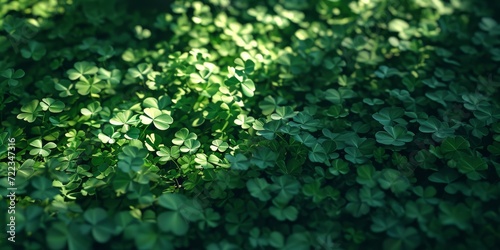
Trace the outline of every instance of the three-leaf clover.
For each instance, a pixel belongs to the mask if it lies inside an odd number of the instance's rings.
[[[41,43],[34,41],[29,41],[28,43],[28,47],[26,48],[21,49],[21,54],[23,57],[28,59],[31,58],[36,61],[39,61],[46,53],[47,52],[45,47]]]
[[[187,128],[183,128],[181,129],[175,133],[174,137],[176,138],[172,139],[172,143],[175,145],[181,146],[182,145],[188,140],[195,140],[197,139],[197,135],[191,131],[191,134]]]
[[[86,78],[86,76],[93,75],[97,73],[98,72],[98,68],[96,67],[94,63],[90,62],[82,61],[84,62],[78,62],[74,64],[74,68],[67,71],[68,77],[69,79],[74,80],[81,80]]]
[[[37,139],[30,143],[31,146],[35,147],[34,149],[30,150],[30,155],[40,155],[44,157],[50,155],[52,149],[57,147],[56,143],[50,142],[44,145],[43,144],[41,139]]]
[[[22,119],[26,121],[31,123],[35,121],[36,117],[38,117],[39,113],[42,109],[43,108],[39,105],[39,101],[37,100],[32,100],[32,101],[22,106],[21,109],[22,113],[18,114],[17,117],[18,119]]]
[[[405,143],[410,142],[413,140],[414,133],[407,131],[407,130],[404,126],[397,124],[399,125],[391,126],[384,126],[384,131],[380,131],[375,134],[377,142],[381,143],[381,144],[397,146],[403,146]]]
[[[62,112],[65,107],[65,104],[61,101],[50,98],[44,98],[43,97],[42,102],[39,103],[42,109],[45,111],[49,110],[50,112],[54,113],[58,113]]]
[[[259,147],[254,153],[251,159],[251,163],[255,165],[261,169],[265,169],[265,168],[274,166],[278,157],[278,154],[277,154],[268,148],[266,147]]]
[[[130,125],[134,125],[137,121],[137,115],[134,115],[132,111],[128,110],[126,111],[117,113],[114,117],[109,120],[110,124],[118,126],[122,126],[122,132],[127,132],[129,129]]]
[[[210,147],[212,151],[217,151],[222,152],[226,151],[229,147],[229,145],[228,143],[223,141],[219,139],[212,141],[212,145]]]
[[[189,139],[183,142],[185,143],[180,147],[180,151],[185,153],[194,154],[199,149],[201,145],[200,141],[193,139]]]
[[[117,165],[119,169],[126,173],[128,173],[131,171],[138,172],[141,168],[143,166],[145,157],[147,156],[148,152],[147,150],[142,148],[138,148],[134,146],[125,146],[122,150],[118,155],[119,160]]]
[[[25,74],[24,70],[20,69],[16,70],[10,68],[3,71],[2,71],[0,75],[5,78],[7,78],[7,80],[6,80],[9,86],[14,87],[18,85],[19,83],[19,79],[21,79]]]
[[[247,170],[249,167],[250,166],[250,162],[246,156],[240,153],[239,153],[234,156],[229,154],[226,154],[225,158],[229,161],[231,168],[237,170]]]
[[[173,121],[172,117],[168,114],[158,109],[154,108],[145,108],[144,111],[145,115],[141,115],[140,118],[142,123],[148,125],[152,123],[153,123],[156,128],[160,130],[167,130],[173,122]]]

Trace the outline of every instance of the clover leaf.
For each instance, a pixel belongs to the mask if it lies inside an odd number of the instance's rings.
[[[157,219],[160,230],[164,232],[171,232],[178,236],[181,236],[186,234],[189,228],[189,222],[184,218],[180,212],[172,212],[168,211],[170,212],[164,212],[158,215]]]
[[[91,94],[93,96],[98,97],[98,94],[106,87],[105,84],[101,80],[96,77],[92,77],[88,78],[82,77],[75,85],[75,87],[80,95],[87,95]]]
[[[271,199],[270,190],[271,185],[264,179],[262,178],[253,178],[255,179],[250,179],[246,182],[246,186],[248,190],[250,193],[250,195],[262,201],[267,201]]]
[[[388,78],[395,75],[399,75],[401,73],[396,69],[390,68],[386,66],[382,65],[383,66],[379,66],[379,68],[375,73],[376,76],[383,79],[386,78]]]
[[[128,110],[126,111],[117,113],[114,117],[109,120],[110,124],[118,126],[122,126],[122,132],[126,132],[130,129],[130,125],[135,125],[137,121],[137,115],[134,115],[132,111]]]
[[[458,160],[457,167],[460,172],[467,175],[468,178],[472,180],[479,180],[484,177],[483,176],[482,174],[477,171],[479,171],[486,170],[488,167],[487,163],[481,157],[466,155],[468,154],[462,154],[460,158]]]
[[[226,154],[225,158],[228,160],[231,165],[231,168],[237,170],[246,170],[249,168],[250,162],[246,156],[240,153],[239,153],[234,156],[230,155],[231,154]]]
[[[86,76],[94,75],[98,72],[98,68],[96,67],[94,63],[90,62],[82,61],[84,62],[78,62],[74,64],[74,68],[67,71],[68,77],[71,80],[82,80],[86,78]]]
[[[65,107],[65,104],[61,101],[50,98],[43,98],[41,103],[40,101],[40,104],[41,108],[45,111],[49,110],[50,112],[54,113],[58,113],[62,112]]]
[[[46,144],[44,146],[41,139],[36,139],[29,144],[34,147],[36,147],[34,149],[30,150],[30,155],[40,155],[44,157],[46,157],[50,155],[51,151],[51,149],[55,148],[58,146],[56,144],[52,142],[49,142]]]
[[[248,128],[252,127],[252,125],[255,120],[254,118],[245,114],[239,114],[235,120],[234,121],[235,124],[240,126],[244,129],[248,129]]]
[[[116,142],[116,140],[114,139],[120,138],[121,134],[119,132],[115,132],[113,127],[108,125],[105,125],[103,130],[101,134],[100,132],[98,135],[98,137],[103,143],[107,143],[112,144]]]
[[[334,159],[331,164],[332,166],[328,169],[330,173],[336,176],[340,175],[340,174],[344,175],[348,173],[349,171],[349,164],[346,162],[340,159]]]
[[[249,97],[253,97],[256,89],[255,84],[251,79],[245,79],[241,84],[242,91],[245,96]]]
[[[99,68],[97,74],[97,78],[104,81],[108,82],[110,84],[115,85],[120,83],[122,78],[122,74],[120,70],[116,69],[109,71],[103,68]]]
[[[56,188],[54,188],[51,181],[45,177],[41,176],[36,176],[31,180],[31,184],[35,189],[36,190],[31,193],[31,198],[42,200],[51,199],[58,194],[59,194],[59,190]]]
[[[261,108],[263,114],[265,115],[269,115],[273,113],[277,107],[284,104],[285,102],[285,100],[281,97],[277,97],[275,100],[275,98],[271,96],[267,96],[260,102],[259,103],[259,108]]]
[[[325,99],[333,103],[334,104],[341,104],[347,99],[349,99],[357,96],[355,92],[352,90],[348,88],[339,88],[338,90],[336,89],[330,89],[326,90],[325,95]]]
[[[26,48],[21,49],[21,54],[23,57],[28,59],[31,58],[35,61],[37,61],[41,60],[41,58],[45,56],[46,52],[47,52],[45,46],[42,46],[44,45],[40,43],[35,41],[29,41],[28,43],[28,47]]]
[[[137,172],[140,170],[144,163],[144,159],[148,153],[146,149],[141,149],[134,146],[126,146],[122,148],[122,150],[118,155],[119,160],[117,165],[120,170],[126,173],[128,173],[131,171]]]
[[[32,101],[26,104],[21,107],[21,112],[23,113],[18,114],[17,117],[18,119],[22,119],[30,123],[34,122],[35,120],[39,115],[39,113],[42,109],[41,105],[39,105],[39,101],[37,100],[32,100]]]
[[[284,220],[294,221],[297,219],[299,212],[297,208],[293,206],[271,206],[269,209],[269,213],[273,216],[279,221],[286,221]]]
[[[183,146],[180,147],[180,151],[186,153],[193,154],[196,152],[197,152],[201,145],[200,141],[193,139],[189,139],[185,141],[184,142]]]
[[[19,79],[23,78],[25,75],[25,74],[24,70],[20,69],[14,71],[14,69],[7,69],[3,71],[0,74],[2,77],[7,78],[7,82],[10,87],[14,87],[18,85],[19,83]]]
[[[362,201],[359,197],[358,191],[354,189],[350,189],[346,194],[346,198],[348,202],[346,206],[345,205],[345,209],[355,217],[361,217],[361,216],[366,214],[370,211],[370,207],[366,203]]]
[[[85,221],[91,225],[92,229],[92,235],[96,241],[100,243],[104,243],[108,241],[111,237],[114,232],[114,228],[112,223],[107,219],[108,216],[106,211],[101,208],[93,208],[86,211],[83,215]]]
[[[465,230],[471,226],[469,221],[472,216],[470,209],[466,205],[462,203],[456,204],[452,204],[449,202],[442,202],[438,205],[441,212],[439,216],[440,221],[445,225],[453,225],[463,230]]]
[[[300,189],[300,182],[294,178],[290,176],[286,175],[282,176],[281,176],[274,178],[273,179],[274,183],[270,186],[270,189],[274,191],[279,191],[277,198],[278,199],[285,200],[289,201],[288,200],[292,199],[295,195],[299,193]]]
[[[179,146],[174,146],[169,148],[167,147],[160,147],[160,150],[156,152],[157,155],[161,157],[160,160],[161,161],[168,161],[176,159],[180,157],[180,150]]]
[[[397,146],[403,146],[405,143],[410,142],[413,140],[414,133],[407,131],[407,129],[401,125],[397,124],[399,125],[391,126],[384,126],[384,131],[380,131],[375,134],[377,142],[381,143],[381,144]]]
[[[229,144],[228,143],[218,139],[213,141],[212,140],[212,145],[210,147],[211,150],[214,151],[224,152],[229,148]]]
[[[197,139],[197,135],[191,131],[191,134],[187,128],[182,128],[174,134],[175,138],[171,140],[174,145],[182,146],[187,140],[195,140]]]
[[[372,115],[372,117],[384,126],[392,126],[396,123],[403,124],[405,123],[404,119],[400,118],[404,116],[404,109],[396,107],[392,107],[390,108],[384,108],[378,112]]]
[[[158,109],[154,108],[145,108],[144,111],[145,115],[141,115],[140,118],[142,123],[148,125],[152,123],[153,123],[156,128],[160,130],[167,130],[173,122],[173,121],[172,117],[168,114],[165,113]]]
[[[251,161],[251,163],[255,165],[261,169],[264,169],[268,167],[272,167],[275,165],[276,161],[278,158],[278,154],[277,154],[268,148],[266,147],[261,147],[256,150],[252,156]]]
[[[380,178],[378,178],[378,182],[383,189],[391,189],[392,192],[397,193],[401,193],[403,192],[410,187],[410,184],[407,178],[400,172],[394,169],[384,169],[381,173]]]
[[[275,111],[275,113],[271,114],[271,118],[274,120],[286,120],[292,118],[296,116],[298,112],[295,111],[294,112],[292,107],[287,106],[285,107],[277,107]]]
[[[462,137],[460,136],[456,136],[458,137],[449,137],[444,140],[441,145],[441,151],[446,154],[447,153],[457,152],[458,151],[468,149],[470,145],[469,142]]]
[[[136,66],[136,68],[132,68],[128,69],[128,74],[133,78],[137,78],[141,80],[144,80],[146,75],[152,70],[152,65],[147,63],[141,63]]]
[[[87,105],[86,108],[82,108],[80,111],[82,115],[87,116],[94,116],[100,112],[101,110],[102,112],[102,108],[99,103],[98,100]]]

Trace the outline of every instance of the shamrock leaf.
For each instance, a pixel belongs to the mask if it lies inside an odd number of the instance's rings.
[[[39,61],[46,53],[46,49],[45,48],[41,43],[34,41],[29,41],[28,43],[28,47],[26,48],[21,49],[21,54],[23,57],[28,59],[31,58],[35,61]]]
[[[141,115],[140,118],[142,123],[148,125],[152,123],[153,123],[156,128],[160,130],[167,130],[173,122],[173,120],[171,116],[155,108],[145,108],[144,111],[145,115]]]
[[[169,211],[167,212],[163,212],[159,214],[157,218],[159,229],[164,232],[171,232],[175,235],[180,236],[184,235],[188,232],[189,226],[189,222],[184,218],[180,212],[176,211],[172,212],[173,211]]]
[[[111,144],[115,143],[116,140],[114,140],[121,137],[119,136],[121,136],[119,132],[115,132],[113,127],[108,125],[105,125],[103,130],[101,134],[100,132],[98,135],[98,137],[103,143],[107,143]]]
[[[65,105],[62,101],[51,99],[53,98],[43,98],[41,103],[40,101],[40,104],[41,108],[45,111],[49,110],[50,112],[54,113],[58,113],[62,112],[65,107]]]
[[[470,209],[466,205],[462,203],[456,204],[452,204],[449,202],[442,202],[438,205],[441,212],[439,216],[440,221],[445,225],[453,225],[463,230],[469,229],[471,225],[469,221],[472,215]]]
[[[346,162],[340,159],[336,159],[332,161],[332,166],[328,169],[330,173],[336,176],[342,174],[344,175],[348,173],[349,169],[349,164]]]
[[[147,63],[142,63],[138,65],[136,66],[138,67],[128,69],[128,74],[133,78],[137,78],[141,80],[144,80],[146,75],[152,70],[152,65]]]
[[[57,146],[55,143],[51,142],[50,142],[44,145],[43,146],[42,141],[41,139],[37,139],[30,143],[31,146],[35,147],[34,149],[30,150],[30,155],[40,155],[44,157],[46,157],[51,154],[51,149],[56,148]]]
[[[255,165],[261,169],[264,169],[268,167],[273,167],[276,162],[278,155],[267,147],[259,147],[253,154],[251,159],[251,163]]]
[[[174,146],[170,148],[166,147],[160,147],[160,150],[156,152],[157,155],[161,157],[160,160],[161,161],[168,161],[176,159],[180,157],[180,150],[179,146]]]
[[[98,68],[96,67],[94,63],[83,61],[85,62],[78,62],[74,64],[74,68],[67,71],[68,77],[71,80],[80,80],[85,79],[85,76],[93,75],[97,73],[98,72]]]
[[[289,119],[294,117],[298,112],[294,111],[293,111],[292,107],[287,106],[285,107],[277,107],[275,111],[276,112],[272,114],[271,117],[274,120],[284,120]]]
[[[264,179],[262,178],[252,178],[254,179],[249,179],[246,183],[247,188],[250,193],[250,195],[260,200],[261,201],[267,201],[271,199],[270,190],[271,185]]]
[[[174,137],[176,138],[172,139],[172,143],[175,145],[181,146],[183,144],[188,140],[195,140],[197,139],[197,135],[191,131],[191,134],[187,128],[183,128],[181,129],[175,133]]]
[[[97,101],[88,104],[86,108],[82,108],[80,111],[82,115],[87,116],[94,116],[101,111],[102,111],[102,107],[101,107],[99,102]]]
[[[375,73],[376,76],[383,79],[386,78],[388,78],[395,75],[399,75],[401,73],[396,69],[390,68],[386,66],[382,65],[383,66],[379,66],[379,68]]]
[[[20,80],[23,76],[24,78],[25,72],[21,69],[17,69],[19,70],[14,71],[14,69],[7,69],[3,71],[2,71],[0,75],[5,78],[7,78],[7,82],[9,86],[14,87],[18,85],[19,83],[19,78]]]
[[[462,153],[461,158],[458,159],[457,167],[460,172],[464,174],[466,174],[469,179],[477,181],[484,177],[483,175],[478,172],[479,171],[486,170],[488,167],[487,163],[481,157],[466,155],[468,154],[463,154]]]
[[[288,201],[292,199],[295,195],[299,193],[300,189],[300,182],[293,177],[286,175],[278,177],[273,176],[272,180],[275,182],[270,186],[271,190],[275,191],[279,191],[278,195],[276,198],[284,201]]]
[[[384,126],[384,131],[380,131],[375,134],[377,142],[387,145],[402,146],[407,142],[411,142],[413,139],[414,133],[410,132],[408,132],[406,128],[399,124],[394,126]]]
[[[370,207],[364,202],[360,199],[357,190],[353,189],[351,189],[346,193],[346,198],[348,202],[346,206],[345,205],[345,209],[355,217],[361,217],[361,216],[366,214],[370,211]]]
[[[32,100],[32,101],[26,104],[21,107],[21,112],[23,113],[18,114],[17,117],[18,119],[22,119],[26,121],[31,123],[35,121],[36,117],[38,117],[39,113],[42,109],[43,108],[39,105],[39,101],[37,100]]]
[[[378,182],[383,189],[388,189],[390,188],[393,193],[400,193],[406,191],[406,189],[410,187],[409,181],[406,177],[402,175],[402,173],[394,169],[384,169],[378,179]]]
[[[189,139],[185,141],[184,140],[184,145],[180,147],[180,151],[186,153],[193,154],[198,150],[201,145],[201,143],[197,140],[193,139]]]
[[[282,221],[288,220],[290,221],[294,221],[297,219],[299,211],[293,206],[271,206],[269,209],[269,213],[274,216],[277,220]]]
[[[245,114],[239,114],[235,120],[234,122],[235,124],[240,126],[244,129],[248,129],[248,128],[252,127],[252,125],[255,120],[254,118]]]
[[[222,152],[226,151],[229,147],[229,145],[228,143],[218,139],[219,140],[216,140],[212,141],[212,145],[210,147],[212,151],[217,151]]]
[[[372,115],[372,117],[384,126],[390,126],[394,125],[394,123],[404,124],[406,122],[400,117],[403,117],[404,113],[404,109],[396,107],[393,107],[389,108],[384,108],[378,112]]]
[[[122,132],[127,132],[129,129],[130,125],[135,125],[137,121],[137,115],[134,115],[132,111],[128,110],[126,111],[117,113],[114,117],[109,120],[110,124],[118,126],[122,126]]]
[[[99,68],[97,74],[97,78],[104,81],[108,82],[110,84],[115,85],[120,83],[122,78],[122,74],[120,70],[116,69],[109,71],[103,68]]]
[[[83,77],[79,79],[81,80],[75,84],[75,87],[80,95],[87,95],[91,94],[93,96],[98,97],[97,93],[98,94],[106,87],[104,83],[99,79],[96,77],[87,78]]]
[[[456,136],[458,137],[449,137],[444,140],[441,145],[441,151],[446,154],[447,153],[457,152],[458,151],[468,149],[470,145],[469,142],[462,137],[460,136]]]
[[[235,155],[237,156],[233,156],[229,154],[226,154],[225,158],[230,162],[232,168],[236,170],[246,170],[249,168],[250,162],[247,157],[240,153],[239,153]]]
[[[53,187],[52,182],[48,179],[42,176],[36,176],[31,180],[31,184],[35,189],[36,190],[31,193],[30,197],[41,200],[51,199],[58,194],[59,194],[59,190],[58,189]]]
[[[333,103],[334,104],[342,104],[346,99],[350,99],[351,98],[356,97],[356,93],[352,90],[348,88],[339,88],[338,90],[336,89],[330,89],[326,90],[325,95],[325,99]]]
[[[372,165],[362,165],[357,168],[357,173],[356,182],[362,185],[369,187],[374,187],[377,183],[376,181],[379,174]]]
[[[83,214],[85,221],[91,225],[92,235],[97,242],[104,243],[108,241],[111,237],[114,232],[114,228],[112,223],[107,219],[108,215],[104,209],[100,208],[92,208],[88,210]]]
[[[146,149],[141,149],[134,146],[125,146],[121,149],[123,150],[118,155],[119,160],[117,165],[120,170],[126,173],[128,173],[131,171],[138,172],[144,164],[144,160],[148,153]]]

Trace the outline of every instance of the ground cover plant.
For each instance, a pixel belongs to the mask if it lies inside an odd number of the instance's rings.
[[[0,0],[0,94],[1,223],[7,227],[0,240],[1,249],[227,249],[494,249],[500,242],[500,95],[500,31],[499,4],[466,0],[349,0],[262,0],[244,1],[216,0],[194,1]]]

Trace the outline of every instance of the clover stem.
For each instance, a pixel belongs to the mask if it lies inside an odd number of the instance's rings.
[[[150,124],[148,124],[141,133],[140,137],[141,139],[144,135],[146,131]]]

